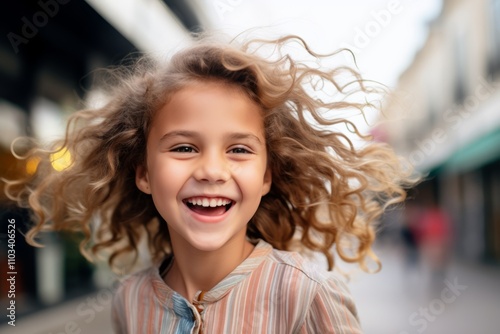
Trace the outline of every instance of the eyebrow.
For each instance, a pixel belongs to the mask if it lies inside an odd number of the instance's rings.
[[[178,137],[197,138],[201,136],[197,132],[185,130],[175,130],[177,131],[172,131],[165,134],[160,138],[160,144],[174,137]],[[262,141],[255,135],[251,133],[247,133],[233,132],[226,135],[227,139],[238,140],[242,140],[249,139],[255,141],[262,146]]]

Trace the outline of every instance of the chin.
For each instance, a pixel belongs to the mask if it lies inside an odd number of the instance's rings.
[[[218,243],[214,242],[208,243],[204,242],[206,243],[196,244],[190,244],[195,248],[199,250],[199,251],[210,252],[218,250],[224,246],[224,243]]]
[[[230,240],[231,239],[225,238],[219,238],[207,236],[203,237],[196,240],[191,239],[189,243],[190,243],[192,247],[201,251],[209,252],[218,250],[225,246]]]
[[[207,235],[209,236],[199,237],[187,237],[186,240],[191,246],[192,247],[199,250],[208,252],[216,250],[220,248],[224,245],[227,240],[220,240],[220,239],[213,236]]]

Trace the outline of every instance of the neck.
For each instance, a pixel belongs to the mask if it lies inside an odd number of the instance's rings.
[[[249,256],[254,247],[248,240],[240,241],[231,241],[219,249],[212,251],[203,251],[193,248],[185,240],[171,236],[174,259],[171,267],[164,278],[166,284],[185,298],[192,302],[197,291],[208,291],[212,288],[230,273]]]

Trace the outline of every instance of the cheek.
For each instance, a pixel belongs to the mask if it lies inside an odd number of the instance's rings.
[[[243,192],[254,192],[260,194],[264,179],[265,169],[264,163],[252,164],[243,164],[233,163],[233,166],[231,166],[231,172],[233,176],[236,180]]]
[[[256,175],[260,174],[260,167],[258,164],[249,162],[230,162],[229,164],[229,168],[233,176],[241,179],[242,178],[251,178],[255,179]]]
[[[158,164],[153,167],[153,172],[149,175],[151,175],[151,185],[152,189],[156,189],[157,192],[166,194],[171,192],[178,191],[184,181],[184,176],[186,173],[186,168],[184,168],[178,164],[172,163],[164,163],[162,164]]]
[[[242,169],[244,169],[244,168],[241,163],[236,162],[232,161],[229,161],[228,166],[229,171],[230,171],[233,176],[238,176],[241,172],[242,174]]]

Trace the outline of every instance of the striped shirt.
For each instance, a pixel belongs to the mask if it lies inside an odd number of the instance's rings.
[[[331,333],[342,334],[361,333],[354,304],[345,285],[330,272],[319,268],[304,259],[298,253],[275,250],[270,244],[260,240],[250,255],[225,278],[209,291],[197,292],[194,300],[190,302],[166,285],[161,276],[158,268],[147,269],[131,276],[122,282],[114,296],[112,311],[113,323],[116,333],[205,333],[270,333],[274,334],[285,333]]]

